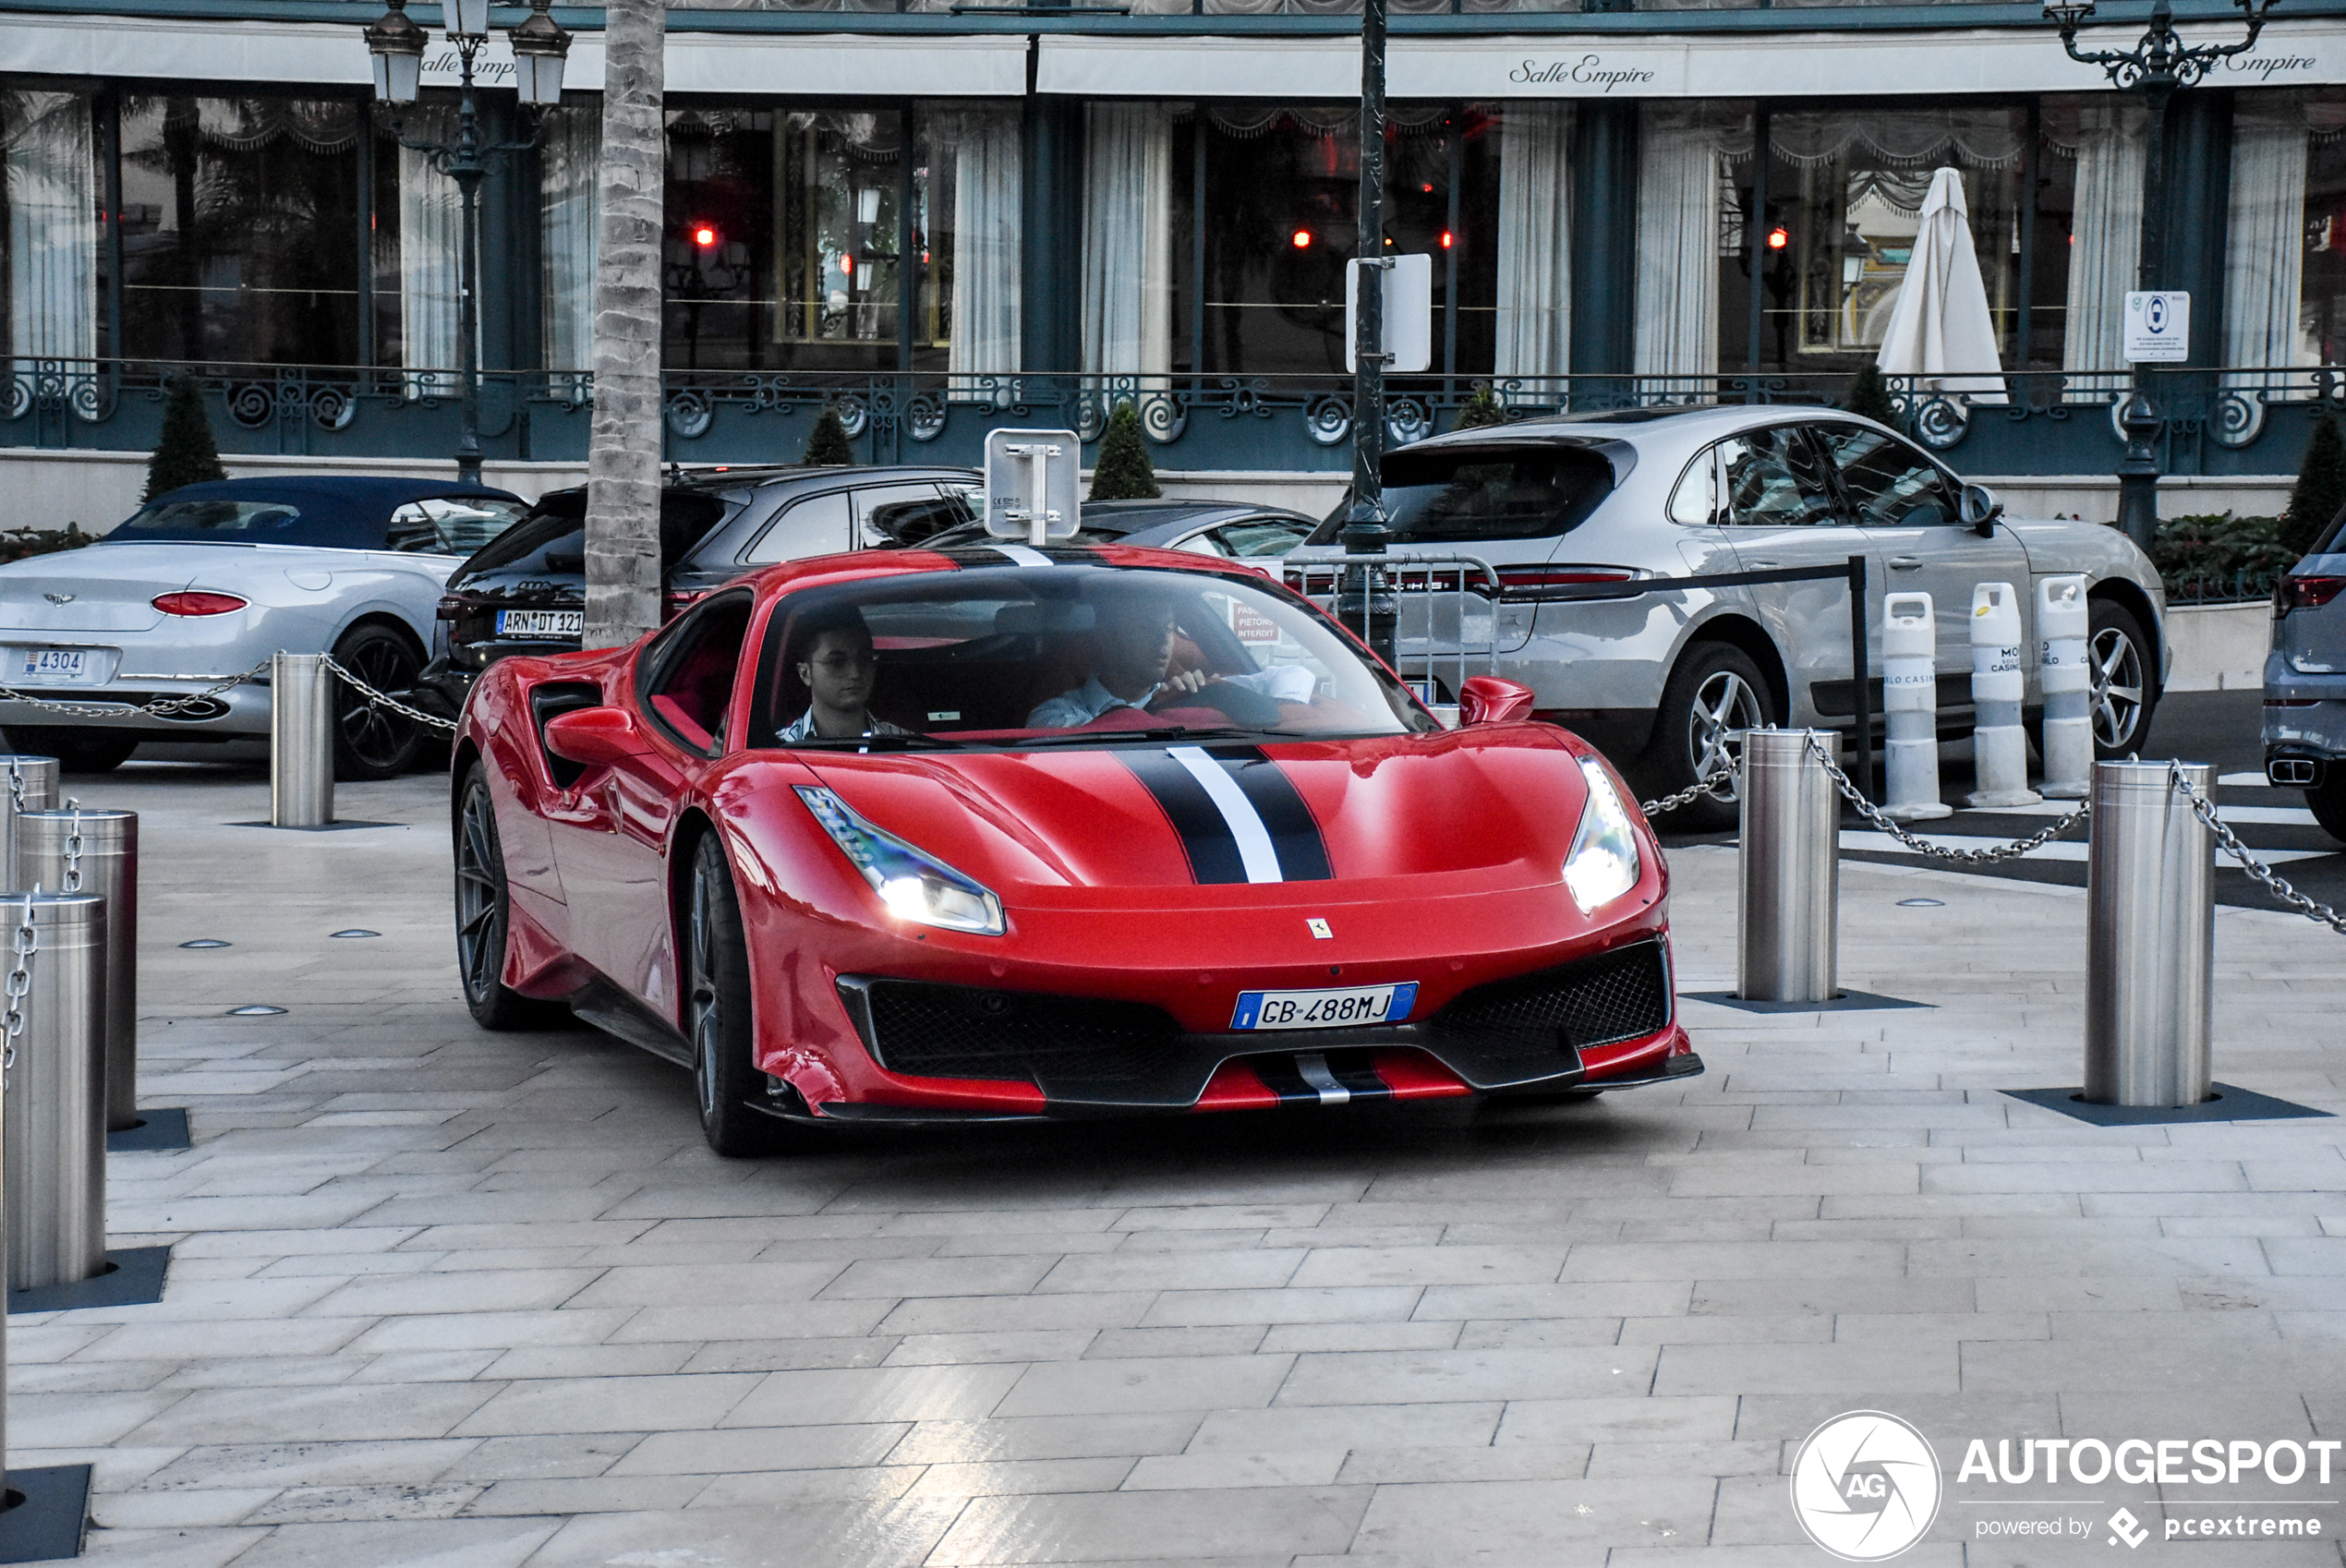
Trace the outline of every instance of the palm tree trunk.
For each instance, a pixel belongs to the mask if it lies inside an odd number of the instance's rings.
[[[588,471],[584,644],[588,647],[623,645],[660,624],[661,618],[659,526],[661,269],[664,218],[664,0],[607,0],[598,259],[592,327],[593,405]]]

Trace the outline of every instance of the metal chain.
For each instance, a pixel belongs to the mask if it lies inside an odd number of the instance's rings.
[[[1676,793],[1640,804],[1640,811],[1649,819],[1686,805],[1698,797],[1714,791],[1723,785],[1733,781],[1736,772],[1732,766],[1726,766]]]
[[[1866,798],[1811,733],[1804,744],[1808,754],[1820,762],[1838,789],[1866,820],[1917,852],[1935,858],[1964,863],[1990,863],[2023,857],[2042,847],[2092,813],[2088,801],[2035,834],[2007,844],[1970,850],[1949,849],[1918,838],[1890,818]]]
[[[419,723],[453,733],[459,728],[456,723],[422,711],[374,688],[342,666],[330,656],[322,656],[325,667],[355,690],[370,706],[381,706]]]
[[[32,919],[33,902],[40,890],[25,895],[18,922],[12,935],[13,966],[5,982],[5,1004],[0,1008],[0,1071],[14,1067],[17,1042],[24,1028],[22,1003],[30,988],[31,960],[37,949],[37,932]]]
[[[16,813],[21,814],[26,811],[25,802],[27,784],[18,757],[12,754],[8,762],[8,785],[11,806]]]
[[[158,698],[145,704],[79,704],[49,700],[11,687],[0,686],[0,700],[23,703],[39,709],[78,717],[111,718],[139,712],[157,717],[169,717],[212,699],[237,685],[254,681],[270,669],[270,661],[264,660],[248,671],[223,679],[201,692],[176,698]],[[14,778],[12,766],[11,790],[20,794],[20,781]]]
[[[2346,916],[2300,892],[2255,858],[2217,814],[2215,805],[2183,775],[2179,763],[2170,762],[2170,786],[2191,802],[2195,814],[2212,832],[2222,850],[2239,862],[2249,877],[2295,911],[2346,935]]]
[[[78,895],[82,889],[80,862],[83,851],[83,839],[81,832],[81,810],[78,798],[69,798],[67,803],[73,814],[64,848],[65,872],[62,891]]]

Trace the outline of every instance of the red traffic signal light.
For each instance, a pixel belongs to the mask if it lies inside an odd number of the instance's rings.
[[[713,248],[719,244],[721,237],[720,231],[714,223],[707,222],[698,222],[690,226],[691,240],[699,249],[707,250]]]
[[[1789,244],[1789,236],[1787,229],[1780,225],[1770,231],[1767,236],[1767,244],[1770,249],[1783,249]]]
[[[1298,228],[1291,234],[1290,242],[1296,249],[1308,249],[1312,243],[1313,237],[1311,231],[1305,228]]]

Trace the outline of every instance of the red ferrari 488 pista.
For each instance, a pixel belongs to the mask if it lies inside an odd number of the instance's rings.
[[[457,931],[466,1002],[486,1028],[521,1027],[551,1002],[693,1069],[708,1140],[728,1155],[776,1149],[809,1124],[1231,1109],[1499,1093],[1583,1094],[1701,1071],[1674,1012],[1662,853],[1614,770],[1571,733],[1518,718],[1530,694],[1501,681],[1469,682],[1462,727],[1445,730],[1388,669],[1309,603],[1247,568],[1155,550],[1003,548],[870,552],[772,567],[720,590],[633,647],[497,662],[472,693],[453,758]]]

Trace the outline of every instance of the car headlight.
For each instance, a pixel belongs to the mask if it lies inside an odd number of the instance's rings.
[[[1588,796],[1570,852],[1563,868],[1564,881],[1576,902],[1585,914],[1636,887],[1640,874],[1640,862],[1635,832],[1626,807],[1601,763],[1583,758],[1578,765],[1587,785]]]
[[[888,911],[897,918],[940,928],[986,935],[1001,935],[1007,930],[1000,901],[994,893],[956,870],[862,818],[828,788],[797,786],[797,793],[829,836],[874,889]]]

